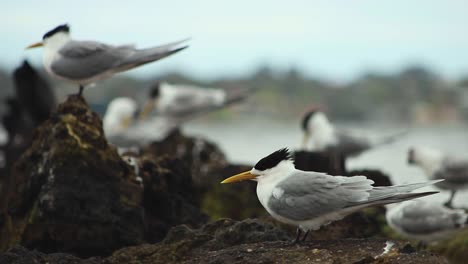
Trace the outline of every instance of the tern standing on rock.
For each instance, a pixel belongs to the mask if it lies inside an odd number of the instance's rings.
[[[281,149],[260,160],[252,170],[227,178],[221,183],[229,183],[247,180],[257,181],[257,195],[260,202],[272,217],[281,222],[297,226],[297,236],[295,242],[300,242],[301,231],[306,232],[302,239],[304,242],[310,230],[317,230],[322,226],[343,218],[347,215],[367,207],[400,202],[437,193],[433,192],[411,193],[413,190],[433,184],[438,181],[383,187],[372,187],[373,181],[363,176],[346,177],[340,176],[333,176],[322,173],[296,170],[288,149]]]
[[[446,155],[439,150],[428,147],[416,147],[410,148],[408,152],[408,163],[416,165],[422,168],[428,178],[433,180],[438,179],[444,179],[444,181],[436,184],[435,186],[441,189],[447,190],[451,190],[451,194],[449,199],[445,204],[446,206],[451,207],[456,191],[464,189],[468,189],[468,159],[463,159],[456,157]]]
[[[150,89],[149,97],[144,106],[140,114],[140,119],[146,119],[153,111],[158,115],[163,115],[175,117],[178,116],[187,116],[204,112],[210,112],[244,100],[251,94],[252,91],[240,89],[230,89],[232,90],[211,88],[180,84],[171,84],[164,82],[156,82]]]
[[[43,63],[48,73],[55,77],[66,80],[79,85],[79,95],[81,95],[84,87],[99,80],[107,78],[119,72],[125,71],[139,66],[148,63],[161,59],[189,47],[180,45],[187,40],[179,41],[156,47],[144,49],[137,49],[132,45],[122,45],[118,46],[110,45],[94,41],[79,41],[71,39],[69,26],[65,24],[52,29],[43,36],[43,41],[28,46],[27,49],[44,46]]]
[[[367,150],[380,145],[391,143],[407,132],[398,133],[381,139],[379,141],[373,142],[368,138],[355,136],[336,129],[323,112],[316,108],[314,108],[305,114],[302,120],[301,125],[304,135],[302,145],[302,149],[307,151],[308,150],[320,151],[331,150],[337,151],[345,156],[356,156]]]

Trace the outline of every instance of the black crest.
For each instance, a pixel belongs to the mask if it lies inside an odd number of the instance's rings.
[[[307,130],[307,126],[310,119],[318,112],[320,111],[314,110],[311,111],[307,112],[304,116],[301,123],[301,128],[302,126],[303,131],[306,131]]]
[[[263,171],[274,167],[279,163],[284,160],[292,160],[292,156],[287,148],[284,148],[279,150],[261,159],[254,167],[256,169],[260,171]]]
[[[160,93],[160,82],[156,82],[153,86],[150,91],[150,97],[153,99],[159,97]]]
[[[61,32],[65,32],[69,33],[70,31],[70,29],[68,25],[66,24],[62,24],[64,25],[60,25],[44,34],[43,39],[49,38],[50,37],[57,33]]]

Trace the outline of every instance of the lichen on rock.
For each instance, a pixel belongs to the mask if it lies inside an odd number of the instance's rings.
[[[6,211],[7,223],[1,226],[1,244],[3,249],[18,243],[47,252],[55,252],[59,251],[70,252],[81,255],[108,254],[119,247],[143,243],[144,227],[143,209],[140,205],[143,193],[143,189],[129,180],[134,176],[130,167],[122,161],[115,149],[107,144],[98,115],[91,111],[82,97],[71,96],[65,103],[61,104],[55,114],[34,131],[32,145],[20,158],[16,163],[13,170],[14,181],[11,186]]]

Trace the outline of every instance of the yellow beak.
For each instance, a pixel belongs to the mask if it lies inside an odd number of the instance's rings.
[[[122,117],[121,123],[121,127],[125,129],[129,127],[131,125],[132,121],[132,117],[124,117],[123,119]]]
[[[223,184],[228,183],[232,183],[247,180],[255,179],[257,176],[250,173],[250,171],[246,171],[246,172],[241,173],[230,177],[226,179],[221,182]]]
[[[32,44],[26,47],[25,49],[30,49],[40,47],[44,46],[43,45],[43,44],[42,42],[39,42]]]
[[[144,107],[143,108],[143,109],[139,115],[139,119],[142,120],[147,119],[153,110],[155,106],[155,103],[153,99],[151,99],[146,102]]]

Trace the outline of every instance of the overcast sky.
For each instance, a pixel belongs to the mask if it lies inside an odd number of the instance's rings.
[[[29,58],[36,65],[41,65],[41,50],[24,51],[24,46],[40,40],[45,32],[62,23],[69,22],[74,39],[98,40],[114,44],[134,43],[139,47],[151,46],[192,36],[191,46],[188,50],[159,62],[131,71],[134,75],[145,76],[149,74],[178,69],[201,78],[215,78],[219,76],[242,75],[263,64],[269,64],[278,69],[285,69],[296,66],[309,75],[340,81],[354,78],[369,70],[387,73],[397,72],[407,65],[421,64],[426,65],[446,78],[455,79],[468,74],[468,0],[395,0],[391,1],[375,0],[274,1],[244,0],[229,1],[209,0],[180,1],[176,0],[118,1],[43,1],[3,1],[0,5],[0,33],[2,37],[0,67],[10,69],[19,64],[22,58]]]

